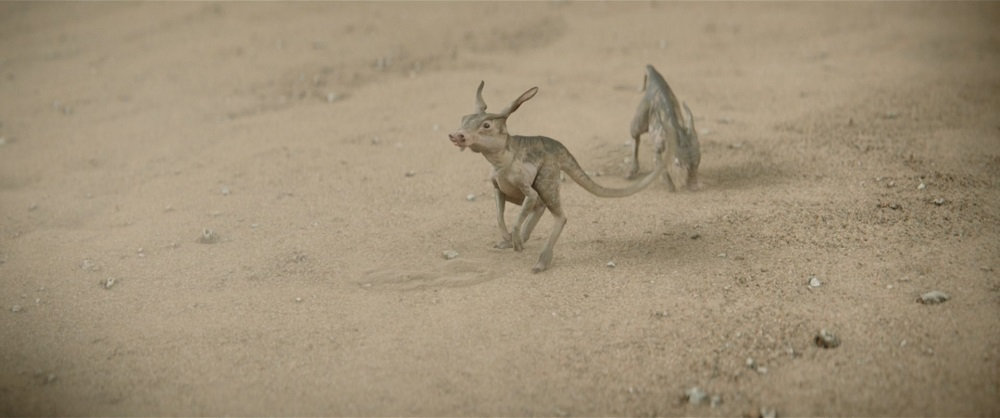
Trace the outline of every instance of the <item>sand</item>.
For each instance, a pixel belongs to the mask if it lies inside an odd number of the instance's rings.
[[[1000,416],[1000,154],[1000,6],[996,3],[176,3],[54,3],[0,2],[0,415],[331,415],[754,416],[774,410],[779,416]],[[600,199],[567,180],[562,204],[569,219],[548,272],[530,273],[553,220],[545,216],[523,252],[492,248],[498,239],[489,165],[479,154],[458,151],[446,138],[473,109],[475,87],[485,79],[484,99],[495,111],[534,85],[541,91],[507,121],[512,133],[550,136],[563,142],[600,184],[625,186],[630,128],[646,63],[655,65],[694,112],[702,147],[701,190],[670,192],[662,181],[628,199]],[[937,289],[952,297],[939,305],[917,304],[918,296]],[[813,338],[824,329],[841,339],[838,348],[819,348]],[[642,172],[652,169],[652,145],[642,142]],[[707,396],[696,405],[684,395],[696,386]]]

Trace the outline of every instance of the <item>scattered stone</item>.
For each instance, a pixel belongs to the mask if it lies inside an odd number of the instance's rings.
[[[100,282],[101,286],[105,289],[110,289],[117,283],[116,279],[112,277],[108,277]]]
[[[695,240],[702,238],[700,233],[695,233],[690,236],[690,239]]]
[[[0,146],[6,145],[7,143],[7,139],[5,137],[1,136],[0,137]]]
[[[326,99],[328,103],[332,103],[340,99],[340,95],[334,92],[328,92],[326,96]]]
[[[295,302],[300,303],[304,300],[300,297],[296,297],[295,300]]]
[[[922,190],[926,189],[926,187],[925,183],[921,182],[917,187],[917,190]]]
[[[10,308],[11,312],[16,313],[22,312],[23,310],[23,309],[20,305],[16,304]]]
[[[412,171],[407,171],[405,174],[406,177],[414,177],[416,174],[416,172]]]
[[[444,250],[442,254],[445,259],[447,260],[451,260],[456,258],[460,255],[457,251],[451,250]]]
[[[37,203],[33,203],[29,205],[28,210],[29,211],[34,211],[38,209],[39,205]]]
[[[811,288],[817,288],[821,286],[822,284],[818,277],[813,276],[809,278],[808,285]]]
[[[708,395],[698,387],[692,387],[685,392],[685,398],[689,404],[698,405],[702,403]]]
[[[471,202],[476,200],[476,195],[474,194],[469,194],[466,196],[466,200]]]
[[[46,385],[50,384],[56,381],[57,377],[54,373],[47,373],[43,378],[42,382],[45,386]]]
[[[887,187],[895,187],[895,185],[896,185],[894,180],[890,180],[887,185]]]
[[[937,198],[932,201],[935,205],[940,206],[946,203],[946,200],[943,198]]]
[[[916,301],[923,304],[939,304],[949,300],[951,296],[941,291],[932,291],[922,294]]]
[[[81,264],[81,269],[88,272],[95,272],[100,270],[100,268],[96,263],[89,259],[84,259]]]
[[[762,418],[777,418],[777,413],[775,409],[771,408],[761,407],[759,417]]]
[[[748,368],[752,369],[756,369],[756,363],[753,358],[749,357],[748,356],[745,363]]]
[[[614,261],[610,261],[606,263],[606,267],[611,268],[617,267]]]
[[[227,186],[223,186],[220,188],[220,192],[223,196],[227,196],[231,194],[231,191],[229,187]]]
[[[198,240],[199,243],[206,244],[213,244],[219,242],[219,237],[217,233],[210,229],[205,228],[202,233]]]
[[[840,339],[836,336],[825,329],[823,329],[815,336],[814,340],[815,344],[820,347],[826,349],[834,348],[838,347],[841,343]]]

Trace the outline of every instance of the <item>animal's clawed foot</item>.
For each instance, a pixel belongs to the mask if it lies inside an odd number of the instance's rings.
[[[513,237],[512,241],[514,250],[518,252],[523,250],[524,249],[522,240],[521,240],[520,236],[515,234]]]
[[[625,176],[625,178],[630,180],[634,179],[638,177],[639,170],[639,166],[637,165],[633,165]]]
[[[552,258],[552,253],[547,251],[543,251],[538,261],[532,269],[532,273],[539,273],[548,269],[551,264]]]

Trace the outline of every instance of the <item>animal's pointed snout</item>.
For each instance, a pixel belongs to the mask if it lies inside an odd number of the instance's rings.
[[[454,145],[461,147],[466,144],[466,138],[464,134],[460,132],[449,133],[449,138]]]

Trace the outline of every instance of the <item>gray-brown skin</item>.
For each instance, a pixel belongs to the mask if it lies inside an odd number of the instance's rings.
[[[510,105],[499,113],[486,113],[486,105],[482,98],[483,82],[477,88],[475,113],[463,116],[461,128],[448,136],[451,142],[462,150],[468,148],[477,153],[481,153],[493,166],[492,181],[495,193],[498,223],[502,239],[494,247],[521,250],[546,208],[555,216],[554,227],[532,271],[538,273],[550,267],[553,255],[553,248],[567,220],[561,206],[559,195],[560,181],[560,172],[565,172],[571,178],[589,192],[600,197],[624,197],[639,192],[653,182],[662,171],[662,164],[641,180],[623,189],[606,188],[596,183],[587,175],[564,145],[554,139],[542,136],[509,135],[506,125],[507,117],[538,92],[538,88],[534,87],[525,92]],[[520,205],[522,209],[510,232],[505,224],[504,215],[506,201]]]
[[[663,158],[687,170],[686,186],[690,190],[696,190],[700,187],[697,172],[701,157],[697,133],[690,109],[684,103],[685,118],[681,119],[679,115],[681,106],[668,84],[652,65],[647,65],[644,81],[644,92],[631,125],[631,135],[633,139],[633,151],[632,166],[626,178],[633,178],[637,175],[639,168],[638,158],[640,135],[648,132],[655,145],[654,161],[658,166],[662,165]],[[663,171],[665,179],[671,192],[676,190],[668,169]]]

